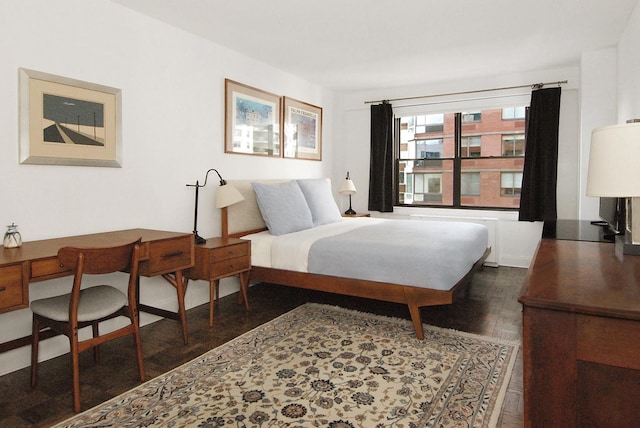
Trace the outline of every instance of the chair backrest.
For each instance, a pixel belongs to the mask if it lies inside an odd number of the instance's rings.
[[[61,248],[58,252],[58,258],[61,264],[79,273],[90,274],[103,274],[125,270],[130,271],[134,269],[137,276],[137,269],[139,254],[139,249],[135,249],[142,243],[139,237],[136,241],[122,245],[110,247],[93,247],[89,248],[67,247]]]

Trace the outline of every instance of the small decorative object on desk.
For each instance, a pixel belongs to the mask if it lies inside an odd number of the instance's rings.
[[[3,244],[4,248],[16,248],[22,246],[22,240],[20,232],[17,230],[17,226],[13,222],[11,225],[7,226],[7,230],[4,235]]]

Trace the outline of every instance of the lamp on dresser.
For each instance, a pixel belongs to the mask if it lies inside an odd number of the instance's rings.
[[[341,186],[338,193],[344,194],[349,196],[349,206],[348,210],[343,214],[347,215],[356,215],[356,212],[352,209],[351,200],[351,196],[357,192],[356,188],[352,180],[350,178],[348,171],[346,177]]]
[[[626,234],[616,237],[616,252],[621,246],[623,254],[629,254],[640,255],[640,120],[631,120],[624,124],[608,126],[594,129],[592,133],[587,183],[587,196],[625,198],[627,202],[626,217]]]
[[[193,229],[196,244],[202,244],[206,242],[205,238],[200,237],[197,230],[198,203],[199,195],[199,188],[206,187],[208,176],[211,171],[215,171],[219,178],[220,184],[216,194],[215,207],[222,209],[223,222],[226,222],[227,207],[243,200],[244,198],[235,186],[227,184],[218,171],[212,168],[206,172],[204,183],[200,185],[198,179],[195,184],[187,184],[186,186],[195,188],[194,228]]]

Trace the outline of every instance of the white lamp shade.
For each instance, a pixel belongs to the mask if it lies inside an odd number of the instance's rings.
[[[608,126],[594,129],[592,133],[586,192],[587,196],[616,197],[640,197],[640,123],[628,123],[619,125]]]
[[[342,184],[339,190],[339,193],[344,194],[351,195],[356,193],[357,191],[355,186],[352,180],[350,179],[345,179]]]
[[[219,208],[227,207],[243,200],[245,199],[235,186],[229,184],[225,184],[218,187],[216,195],[215,207]]]

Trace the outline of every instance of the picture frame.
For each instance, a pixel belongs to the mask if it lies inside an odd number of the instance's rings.
[[[21,164],[35,164],[110,167],[122,167],[121,93],[119,89],[28,69],[19,68],[19,160]]]
[[[284,158],[292,158],[314,160],[322,161],[322,108],[317,106],[288,97],[284,97],[283,105],[284,115],[283,123],[284,133]]]
[[[278,157],[282,157],[281,124],[281,107],[282,101],[280,96],[225,78],[225,153]]]

